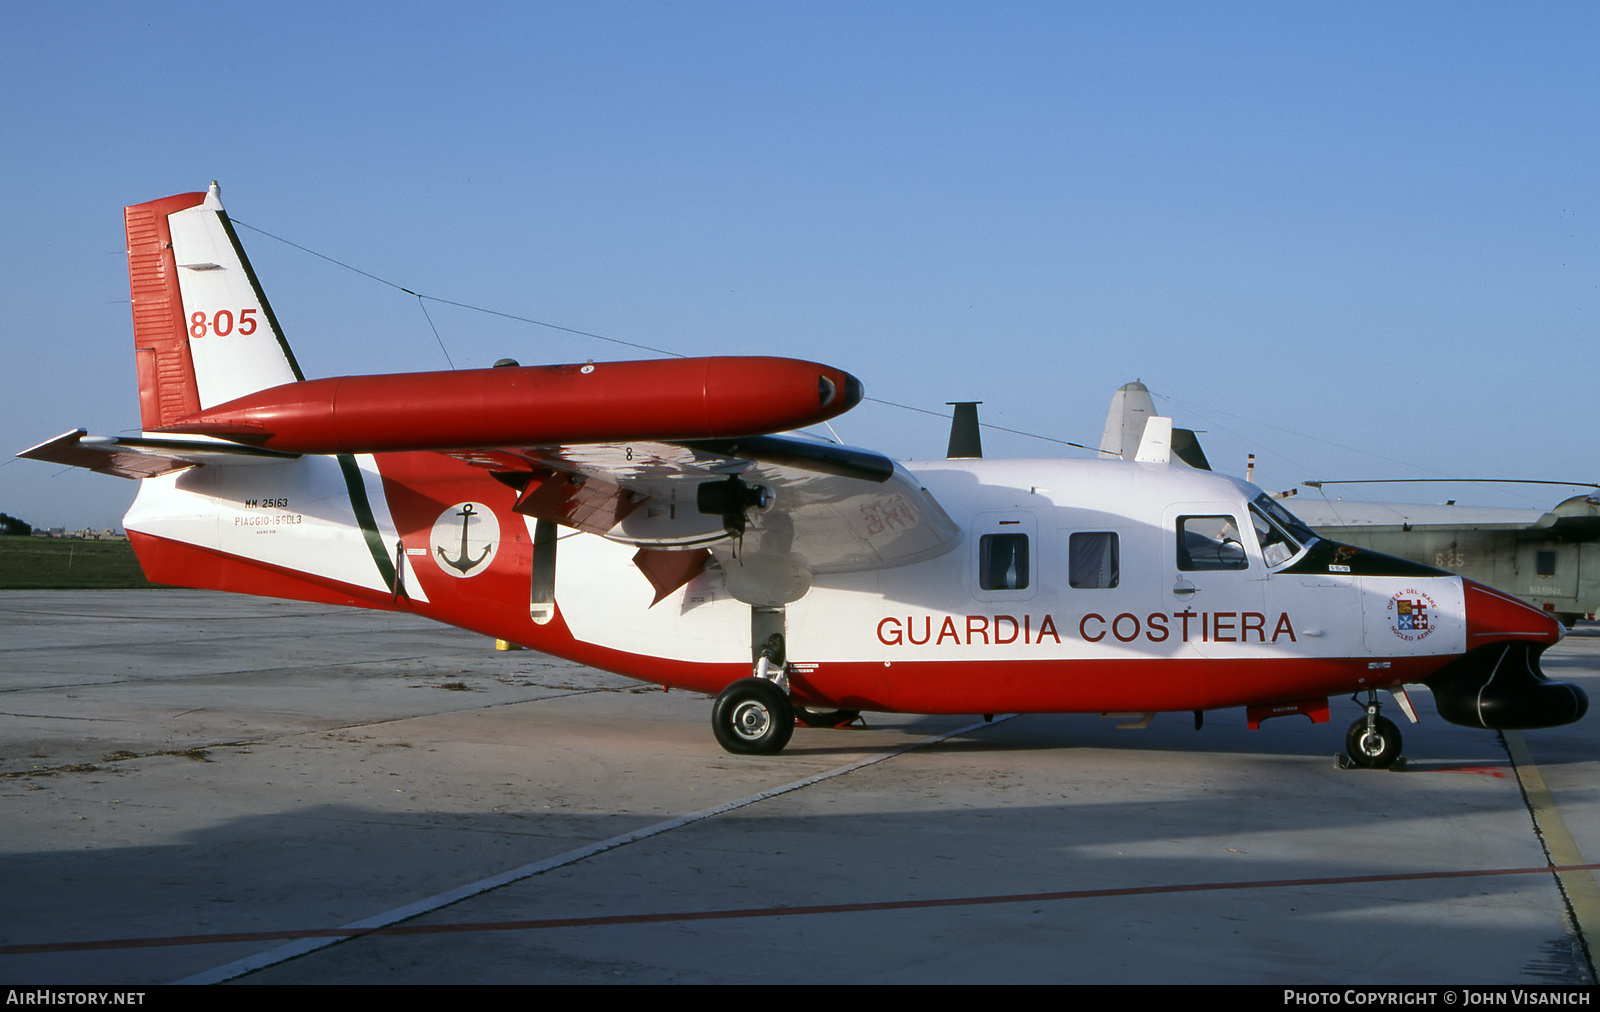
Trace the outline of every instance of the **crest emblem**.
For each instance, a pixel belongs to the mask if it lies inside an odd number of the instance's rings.
[[[496,554],[500,538],[499,523],[492,510],[482,503],[464,502],[450,507],[439,516],[432,528],[429,541],[430,554],[443,572],[455,578],[472,577],[485,570]]]
[[[1428,594],[1412,589],[1393,595],[1387,607],[1391,617],[1391,627],[1396,636],[1408,642],[1416,642],[1426,638],[1433,630],[1433,618],[1436,613],[1437,605]]]

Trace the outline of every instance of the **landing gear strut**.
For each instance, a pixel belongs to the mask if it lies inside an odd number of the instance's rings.
[[[1393,722],[1379,715],[1380,706],[1376,690],[1368,690],[1368,697],[1365,705],[1366,715],[1352,723],[1346,735],[1346,755],[1352,765],[1365,768],[1390,768],[1399,757],[1402,744],[1401,733]]]

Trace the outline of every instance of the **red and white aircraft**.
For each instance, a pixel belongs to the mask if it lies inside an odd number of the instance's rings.
[[[716,695],[712,728],[730,752],[777,753],[796,724],[838,724],[865,710],[934,713],[1083,712],[1138,714],[1247,706],[1249,723],[1292,712],[1326,722],[1330,694],[1364,694],[1368,714],[1351,725],[1346,750],[1357,765],[1389,766],[1399,754],[1400,734],[1379,712],[1378,690],[1390,690],[1414,721],[1403,684],[1427,683],[1446,720],[1491,729],[1553,726],[1579,719],[1588,705],[1581,689],[1542,677],[1538,656],[1564,634],[1558,622],[1513,598],[1439,570],[1322,540],[1248,482],[1171,463],[1171,420],[1149,418],[1133,460],[946,460],[911,464],[783,432],[833,417],[860,401],[860,382],[837,368],[779,358],[710,358],[304,379],[214,187],[126,208],[142,436],[61,435],[21,455],[141,480],[124,525],[151,581],[415,613],[642,680]]]

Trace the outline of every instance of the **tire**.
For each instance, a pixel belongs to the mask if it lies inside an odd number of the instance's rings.
[[[712,716],[713,731],[718,742],[727,752],[739,754],[769,755],[779,753],[788,743],[794,730],[794,711],[787,695],[772,682],[751,677],[736,681],[723,690],[714,704]]]
[[[1346,737],[1346,752],[1353,765],[1365,768],[1390,768],[1398,758],[1402,745],[1402,738],[1398,728],[1392,721],[1380,716],[1376,718],[1373,731],[1369,732],[1366,717],[1359,718],[1351,725]]]

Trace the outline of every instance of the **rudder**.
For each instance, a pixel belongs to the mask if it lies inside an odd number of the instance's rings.
[[[182,194],[125,208],[125,214],[142,426],[146,431],[158,429],[205,408],[260,390],[303,378],[222,204],[216,182],[207,192]]]

